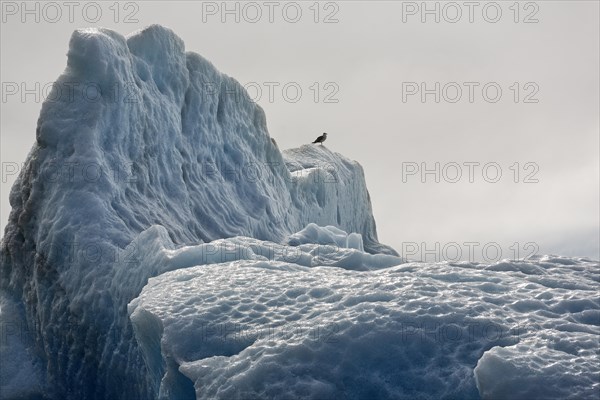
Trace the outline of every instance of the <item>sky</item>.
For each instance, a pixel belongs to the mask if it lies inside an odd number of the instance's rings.
[[[269,132],[281,149],[297,147],[328,131],[327,148],[359,161],[364,168],[380,239],[406,257],[428,261],[474,260],[487,262],[542,253],[599,258],[600,227],[599,10],[598,1],[474,2],[349,1],[243,2],[158,1],[106,2],[3,2],[0,45],[2,94],[0,133],[2,167],[0,224],[5,227],[10,210],[8,193],[35,139],[36,122],[47,88],[64,70],[69,39],[75,28],[106,27],[125,35],[156,22],[168,27],[184,40],[187,51],[197,52],[211,61],[219,70],[237,79],[266,113]]]

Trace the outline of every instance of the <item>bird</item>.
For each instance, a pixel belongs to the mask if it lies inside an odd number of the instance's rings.
[[[314,142],[312,142],[313,144],[318,143],[322,145],[322,144],[327,138],[327,133],[323,133],[322,135],[317,138]]]

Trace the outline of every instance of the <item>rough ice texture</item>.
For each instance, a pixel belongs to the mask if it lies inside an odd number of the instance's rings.
[[[355,249],[333,245],[305,244],[296,247],[245,237],[238,237],[217,240],[204,244],[175,248],[163,227],[155,226],[143,232],[136,240],[134,248],[144,249],[143,253],[135,254],[144,268],[170,270],[190,271],[190,278],[196,273],[194,266],[205,265],[222,269],[223,277],[230,277],[231,294],[240,292],[261,293],[267,289],[261,281],[249,276],[233,278],[226,262],[249,260],[251,266],[257,262],[266,265],[272,262],[289,265],[291,271],[303,271],[300,266],[307,268],[321,266],[343,267],[354,270],[373,270],[385,268],[403,263],[400,257],[382,254],[369,254]],[[201,326],[206,323],[216,326],[231,322],[233,326],[237,322],[229,318],[230,312],[236,313],[236,305],[215,306],[205,318],[197,319],[191,310],[196,308],[197,298],[187,299],[185,294],[179,298],[192,308],[186,311],[175,301],[176,289],[166,284],[167,292],[161,293],[158,297],[174,300],[173,306],[193,319],[181,319],[177,312],[165,311],[172,314],[167,319],[177,323],[168,327],[168,332],[178,331],[183,335],[174,337],[162,334],[168,323],[162,320],[163,314],[157,315],[145,304],[146,296],[132,301],[129,308],[137,340],[141,347],[152,378],[159,389],[160,398],[172,398],[177,399],[194,398],[193,384],[179,369],[181,361],[201,354],[203,358],[214,355],[212,345],[198,340],[202,332]],[[252,315],[266,322],[263,312],[268,313],[272,306],[278,307],[268,297],[260,296],[261,304],[254,304],[235,295],[234,297],[262,313]],[[194,282],[200,286],[193,289],[198,295],[214,283],[211,277],[202,277]],[[333,230],[340,236],[350,236],[332,227],[322,228],[312,226],[311,232],[317,237]],[[221,294],[205,292],[212,299],[205,304],[218,300]],[[240,345],[224,343],[226,353]],[[181,281],[188,280],[188,275],[183,275],[175,279]],[[288,291],[283,284],[278,290],[280,294]],[[178,347],[177,354],[169,354],[172,347]],[[290,273],[289,279],[297,279],[298,275]],[[163,345],[167,348],[163,354],[160,349]],[[230,301],[223,297],[224,305]],[[316,294],[320,289],[316,288],[312,293]],[[190,356],[181,357],[187,351]],[[296,314],[296,318],[302,318],[301,314]],[[145,249],[153,249],[149,253]],[[147,296],[155,296],[154,292]]]
[[[40,398],[39,394],[45,393],[44,376],[44,366],[40,359],[35,353],[34,340],[30,332],[22,329],[24,323],[22,305],[7,296],[0,294],[0,399],[33,399]]]
[[[282,154],[268,134],[263,110],[249,99],[240,83],[216,70],[211,63],[195,53],[185,52],[183,41],[168,29],[154,25],[126,37],[107,29],[75,30],[69,45],[67,66],[43,105],[37,127],[36,142],[10,195],[11,212],[3,241],[0,289],[23,306],[24,328],[32,333],[40,362],[44,365],[51,397],[78,399],[131,399],[156,397],[159,386],[148,374],[128,319],[126,304],[140,293],[148,278],[164,271],[165,266],[142,267],[130,260],[131,242],[152,225],[163,226],[173,244],[193,244],[240,235],[278,242],[309,224],[331,225],[361,235],[366,252],[396,254],[393,249],[378,243],[368,194],[361,165],[323,147],[308,145]]]
[[[164,249],[156,262],[173,264],[172,271],[151,279],[138,298],[131,302],[128,309],[147,362],[154,366],[154,379],[161,382],[160,394],[165,397],[212,399],[280,398],[357,399],[474,398],[499,399],[596,399],[600,393],[599,358],[600,312],[597,295],[600,269],[596,261],[545,257],[524,261],[504,261],[491,265],[471,263],[405,264],[362,273],[331,266],[332,255],[312,269],[309,254],[320,254],[323,245],[304,245],[302,258],[254,256],[271,248],[275,254],[287,254],[281,246],[246,238],[220,240],[218,248],[192,247],[175,250]],[[181,269],[180,258],[198,266]],[[348,256],[339,250],[339,260]]]

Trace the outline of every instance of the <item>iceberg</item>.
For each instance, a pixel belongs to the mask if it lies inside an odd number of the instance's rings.
[[[597,260],[540,255],[524,260],[503,260],[494,264],[408,262],[379,240],[362,166],[325,146],[307,145],[282,152],[268,133],[265,115],[236,80],[222,73],[198,54],[186,52],[183,41],[167,28],[155,24],[126,37],[107,29],[81,29],[72,33],[66,68],[41,108],[34,145],[10,194],[11,212],[0,249],[0,398],[86,399],[377,398],[597,398],[599,394],[600,266]]]
[[[58,79],[41,110],[34,145],[9,197],[12,209],[3,239],[0,289],[24,307],[24,328],[33,335],[53,395],[63,398],[153,398],[157,388],[146,379],[145,365],[128,321],[126,306],[141,290],[149,277],[165,272],[161,268],[135,268],[134,253],[152,251],[133,248],[136,237],[155,224],[164,227],[170,239],[178,245],[195,244],[242,235],[277,243],[311,223],[334,226],[361,235],[366,252],[398,255],[393,249],[378,242],[362,166],[323,147],[307,146],[281,153],[267,131],[264,111],[248,97],[240,83],[222,73],[200,55],[185,51],[183,41],[167,28],[154,25],[126,37],[107,29],[75,30],[70,41],[66,69]]]

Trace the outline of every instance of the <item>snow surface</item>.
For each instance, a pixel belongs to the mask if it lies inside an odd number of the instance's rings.
[[[36,142],[10,195],[12,209],[2,243],[0,266],[0,397],[65,399],[238,398],[599,398],[600,270],[598,261],[557,257],[507,260],[491,265],[464,263],[405,263],[392,248],[379,243],[362,166],[322,146],[307,145],[281,153],[268,134],[264,112],[245,95],[242,86],[195,53],[185,52],[183,42],[171,31],[156,24],[126,38],[108,29],[76,30],[71,38],[66,69],[53,89],[75,88],[70,94],[52,92],[41,108]]]

